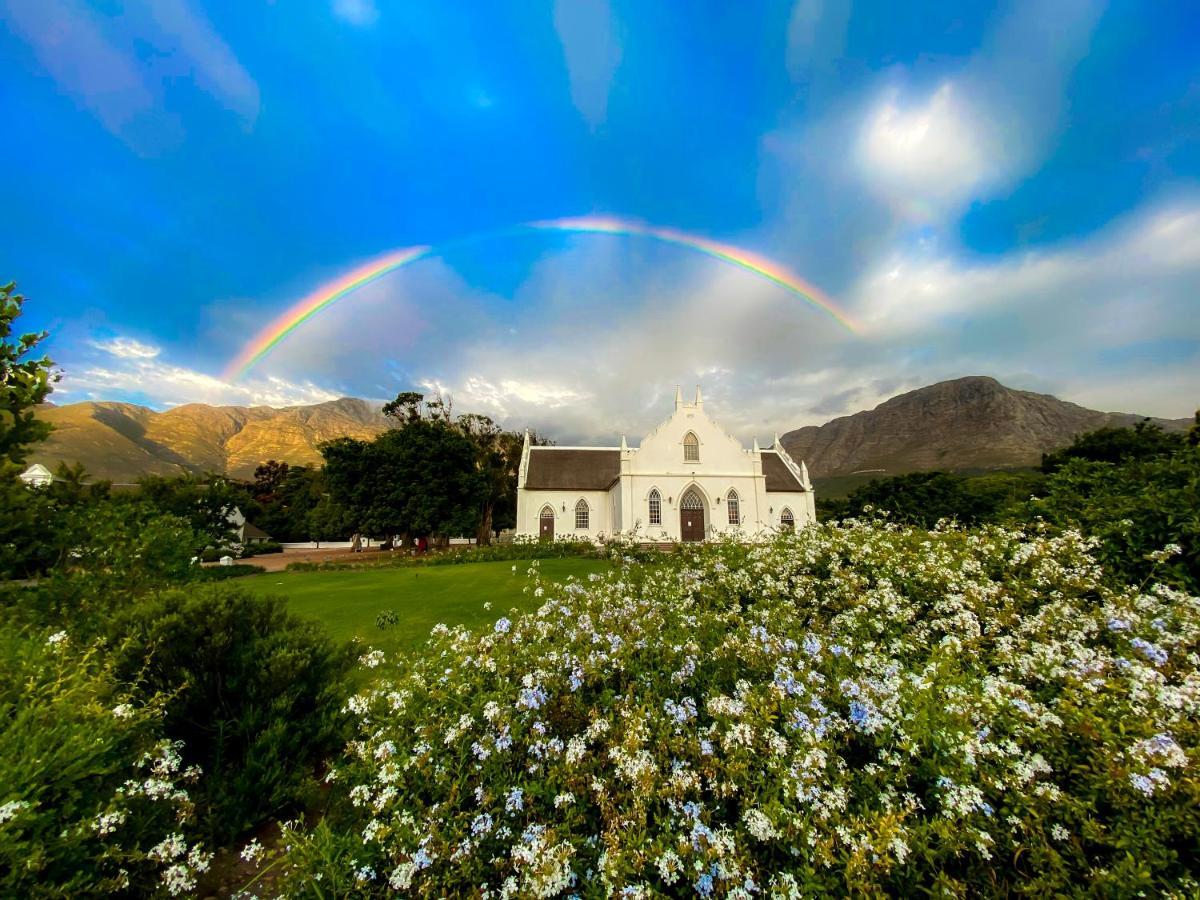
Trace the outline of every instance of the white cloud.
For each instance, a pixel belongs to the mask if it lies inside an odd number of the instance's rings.
[[[160,355],[161,348],[147,344],[131,338],[119,336],[108,340],[90,342],[92,346],[118,358],[129,359],[152,359]]]
[[[262,405],[278,407],[317,403],[336,399],[342,395],[308,381],[291,381],[275,376],[259,377],[240,382],[229,382],[189,368],[157,360],[158,349],[125,339],[93,344],[116,358],[106,365],[68,365],[61,390],[72,398],[101,400],[130,399],[160,408],[195,402],[217,405]]]
[[[334,15],[340,19],[358,27],[372,26],[378,19],[379,11],[374,0],[333,0],[332,9]]]
[[[1078,315],[1074,336],[1087,335],[1106,344],[1180,336],[1179,321],[1192,321],[1182,332],[1200,339],[1200,320],[1186,314],[1191,301],[1188,283],[1200,276],[1200,202],[1175,204],[1141,212],[1087,240],[1060,247],[1010,256],[993,262],[968,263],[948,256],[914,259],[897,252],[865,277],[851,293],[860,316],[878,333],[909,334],[947,323],[998,313],[1038,312],[1048,321],[1069,310]]]
[[[562,47],[568,72],[572,99],[577,110],[594,129],[606,120],[610,89],[623,52],[616,32],[616,22],[608,0],[554,0],[554,25]]]
[[[160,0],[147,4],[132,4],[110,15],[101,15],[79,0],[0,0],[8,25],[32,47],[41,65],[67,94],[77,99],[112,133],[141,155],[154,155],[176,148],[185,138],[184,124],[164,100],[166,85],[189,80],[247,123],[255,121],[259,108],[259,88],[202,13],[182,0]]]
[[[904,105],[896,89],[889,90],[867,115],[858,144],[859,157],[865,179],[886,200],[914,218],[930,218],[972,196],[998,176],[1001,160],[991,147],[994,143],[983,118],[966,103],[952,83],[941,84],[924,102]]]

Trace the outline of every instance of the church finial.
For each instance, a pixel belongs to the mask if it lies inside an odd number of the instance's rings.
[[[780,442],[780,438],[777,432],[775,434],[774,432],[773,445],[771,445],[775,448],[779,448],[781,446]]]
[[[806,490],[811,490],[812,486],[807,468],[805,462],[802,460],[800,464],[801,480],[803,485]]]
[[[753,439],[753,452],[756,454],[760,452],[760,448],[756,435]]]
[[[681,386],[677,385],[676,395],[675,400],[675,409],[678,410],[682,405],[682,399]]]
[[[628,447],[625,434],[621,434],[620,447],[621,452],[623,453],[628,451]]]
[[[702,400],[701,389],[698,384],[696,387],[695,405],[699,408],[702,404]]]

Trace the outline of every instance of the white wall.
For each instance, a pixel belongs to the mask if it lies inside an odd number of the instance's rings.
[[[689,487],[696,486],[705,501],[706,537],[732,532],[751,537],[764,535],[778,528],[783,507],[792,509],[797,528],[815,521],[815,502],[812,492],[766,492],[759,453],[745,448],[706,414],[702,403],[678,404],[670,417],[643,440],[639,449],[621,449],[620,479],[610,492],[527,491],[524,487],[524,465],[519,482],[517,534],[535,536],[539,533],[539,512],[548,501],[556,512],[555,537],[595,537],[616,532],[633,533],[647,540],[677,541],[681,539],[680,498]],[[591,509],[590,529],[574,529],[574,505],[580,497],[586,498]],[[657,487],[662,499],[662,525],[649,525],[649,493]],[[741,524],[729,525],[726,501],[730,489],[738,491]],[[690,430],[699,440],[699,461],[685,461],[683,439]]]
[[[536,491],[521,489],[518,496],[518,518],[516,530],[519,535],[538,536],[541,509],[549,503],[555,514],[555,538],[594,539],[601,535],[610,536],[613,530],[610,513],[611,505],[608,491]],[[589,507],[589,528],[577,529],[575,525],[575,506],[579,499],[585,499]]]

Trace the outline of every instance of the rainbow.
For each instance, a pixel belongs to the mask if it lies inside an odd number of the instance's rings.
[[[322,285],[288,308],[259,332],[227,366],[223,377],[231,381],[243,377],[293,331],[317,313],[353,291],[395,270],[458,245],[475,243],[498,235],[530,230],[585,234],[603,234],[647,238],[695,251],[758,275],[787,290],[828,315],[851,333],[858,333],[860,326],[827,295],[774,261],[729,244],[720,243],[673,229],[654,226],[633,220],[602,216],[589,216],[531,222],[502,232],[489,232],[437,245],[425,245],[403,248],[373,259]]]

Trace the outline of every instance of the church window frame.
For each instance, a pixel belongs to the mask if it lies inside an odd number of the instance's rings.
[[[795,518],[792,510],[788,507],[784,507],[780,516],[780,527],[785,530],[791,531],[795,531]]]
[[[700,462],[700,443],[698,438],[693,431],[689,431],[683,438],[683,457],[685,462]]]
[[[590,508],[587,502],[584,498],[580,498],[575,505],[575,530],[586,530],[590,528]]]
[[[657,488],[653,488],[648,495],[648,521],[651,526],[662,526],[662,504],[661,495]]]
[[[726,498],[728,525],[738,526],[741,524],[740,507],[740,499],[736,490],[731,489]]]

